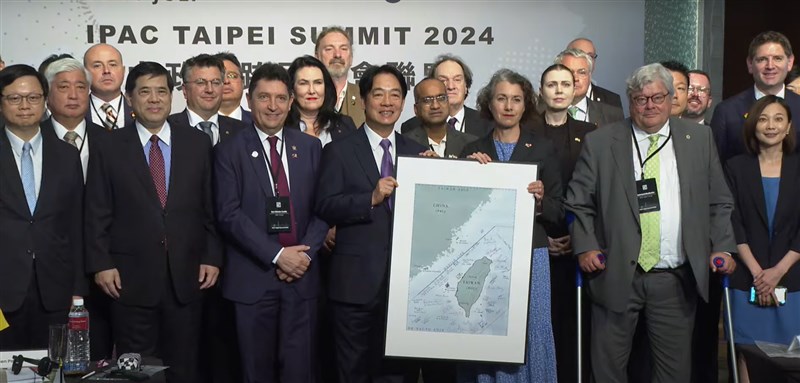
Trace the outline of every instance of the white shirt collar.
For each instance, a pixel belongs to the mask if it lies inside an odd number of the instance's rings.
[[[107,101],[102,100],[92,93],[91,97],[93,104],[104,117],[104,114],[101,109],[100,109],[102,105],[106,103],[110,104],[117,114],[118,116],[120,111],[118,109],[118,106],[120,110],[124,107],[121,102],[122,95],[121,93],[116,97],[113,100]]]
[[[63,140],[65,135],[69,130],[61,124],[54,118],[52,118],[53,127],[58,138]],[[78,139],[83,140],[86,134],[86,124],[85,120],[81,120],[80,122],[73,131],[78,135]]]
[[[158,133],[156,133],[160,140],[164,142],[167,146],[171,146],[171,131],[169,123],[166,120]],[[144,147],[150,139],[153,134],[151,133],[137,120],[135,124],[142,146]]]
[[[229,114],[225,116],[236,119],[241,121],[242,119],[243,112],[241,111],[243,110],[241,106],[236,108]],[[220,114],[225,115],[221,111],[217,114]]]
[[[457,123],[463,123],[465,114],[465,108],[463,105],[459,112],[452,116],[449,117],[455,117],[457,121]]]
[[[262,144],[266,141],[268,137],[271,137],[261,130],[257,128],[255,128],[255,129],[260,141]],[[278,137],[278,140],[281,141],[283,140],[283,134],[284,130],[282,127],[276,134],[272,135]]]
[[[588,114],[587,107],[588,109],[588,105],[587,98],[585,95],[578,103],[573,106],[575,106],[581,110],[584,114]],[[587,96],[589,94],[591,94],[587,92]]]
[[[5,129],[11,147],[16,156],[20,157],[22,154],[23,147],[26,141],[24,141],[9,130]],[[39,128],[37,132],[31,139],[29,142],[31,143],[31,155],[33,156],[40,150],[42,142],[42,138],[41,129]]]
[[[762,92],[754,85],[755,95],[755,99],[758,100],[762,98],[767,95]],[[780,91],[775,95],[778,97],[786,99],[785,98],[785,85],[782,85],[782,87]]]
[[[634,134],[636,141],[640,143],[645,142],[649,145],[649,137],[655,134],[659,135],[663,137],[667,137],[670,135],[670,131],[669,118],[664,125],[658,132],[654,133],[648,133],[635,126],[636,125],[632,123]]]
[[[212,122],[215,127],[219,128],[218,119],[219,113],[216,113],[207,120],[205,120],[196,113],[191,110],[192,109],[187,108],[188,114],[188,118],[190,126],[195,127],[201,122],[206,121]]]
[[[383,139],[385,139],[373,130],[365,123],[365,131],[371,147],[373,151],[382,150],[380,144]],[[395,131],[387,137],[391,144],[391,149],[396,148],[395,137]]]

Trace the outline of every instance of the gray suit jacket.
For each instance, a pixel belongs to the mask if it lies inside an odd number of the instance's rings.
[[[445,157],[448,158],[452,156],[457,158],[461,153],[467,144],[478,139],[478,137],[470,134],[460,132],[449,127],[446,136]],[[408,132],[403,133],[403,135],[424,146],[429,147],[427,132],[423,127],[419,129],[414,129]]]
[[[589,120],[589,122],[594,124],[599,127],[603,127],[615,122],[623,120],[625,117],[622,109],[618,107],[601,102],[594,101],[590,99],[587,99],[587,105]]]
[[[627,306],[640,249],[641,233],[634,175],[631,120],[627,119],[594,131],[587,135],[566,194],[566,208],[576,216],[571,228],[574,253],[579,254],[592,250],[601,250],[606,256],[606,269],[588,278],[589,294],[594,302],[612,311],[623,312]],[[680,189],[682,251],[690,263],[700,296],[706,301],[708,296],[709,258],[712,252],[735,252],[736,247],[731,224],[733,201],[719,162],[711,130],[671,117],[669,122],[672,133],[672,143],[676,158]]]

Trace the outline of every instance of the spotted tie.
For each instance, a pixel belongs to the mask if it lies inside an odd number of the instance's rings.
[[[165,163],[162,151],[159,145],[159,137],[156,135],[152,135],[150,139],[149,158],[149,166],[151,175],[161,207],[164,208],[166,203],[167,197]]]
[[[660,211],[655,211],[640,214],[640,220],[642,240],[638,262],[644,271],[648,271],[654,267],[660,260],[660,243],[661,237],[660,218]],[[643,179],[654,179],[657,185],[659,184],[660,172],[660,162],[659,155],[656,151],[658,148],[659,134],[654,134],[649,137],[650,143],[647,153],[648,159],[643,170]]]

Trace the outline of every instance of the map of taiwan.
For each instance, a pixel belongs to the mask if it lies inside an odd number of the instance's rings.
[[[407,330],[415,331],[507,336],[510,278],[516,199],[516,190],[502,189],[418,184],[415,191],[407,321]]]

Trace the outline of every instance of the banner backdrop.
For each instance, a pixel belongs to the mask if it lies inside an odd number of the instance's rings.
[[[234,52],[242,63],[246,85],[251,73],[262,63],[270,61],[288,65],[298,55],[313,54],[315,39],[325,26],[340,25],[353,33],[354,53],[350,79],[357,82],[367,65],[389,63],[399,67],[411,87],[424,76],[437,55],[449,52],[462,57],[474,73],[474,82],[467,100],[467,106],[474,106],[477,92],[498,68],[509,68],[527,75],[537,89],[541,73],[570,40],[580,36],[591,38],[595,43],[598,55],[594,77],[596,83],[624,95],[624,79],[637,67],[643,65],[644,45],[644,0],[572,1],[423,1],[400,0],[322,1],[306,0],[276,1],[164,0],[77,0],[69,1],[3,0],[0,4],[0,54],[7,65],[24,63],[35,66],[52,53],[69,53],[79,59],[90,45],[101,42],[112,44],[121,51],[125,65],[130,67],[143,60],[161,62],[173,75],[180,90],[180,65],[186,59],[199,53]],[[409,92],[401,122],[413,115],[413,94]],[[180,93],[174,93],[173,112],[181,110],[186,103]]]

